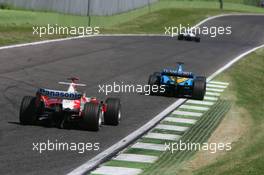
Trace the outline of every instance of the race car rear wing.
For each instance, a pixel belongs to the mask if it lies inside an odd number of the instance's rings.
[[[50,98],[59,99],[76,100],[80,99],[82,98],[82,94],[81,93],[73,92],[75,93],[64,91],[53,90],[41,88],[39,90],[38,88],[37,94],[38,94],[49,97]]]
[[[85,87],[87,85],[85,84],[80,84],[67,82],[58,82],[59,84],[66,85],[72,85],[76,86]]]

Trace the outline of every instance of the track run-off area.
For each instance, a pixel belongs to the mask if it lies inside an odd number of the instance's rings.
[[[264,43],[264,16],[258,15],[219,16],[200,25],[205,26],[232,26],[232,34],[214,38],[203,36],[200,43],[180,41],[175,38],[160,36],[100,36],[34,45],[4,49],[0,49],[0,113],[0,156],[0,174],[42,174],[66,174],[105,150],[149,121],[178,99],[156,96],[145,96],[140,94],[122,93],[109,95],[119,97],[122,103],[122,122],[118,127],[103,126],[99,132],[91,132],[74,129],[68,130],[35,126],[23,126],[19,124],[18,116],[21,99],[26,95],[34,95],[37,87],[45,87],[53,89],[65,89],[57,83],[71,76],[79,76],[82,83],[87,83],[85,90],[88,96],[95,96],[103,100],[107,97],[98,91],[98,84],[113,84],[113,82],[124,82],[128,84],[146,84],[149,75],[155,71],[159,71],[165,67],[175,67],[178,60],[185,63],[186,69],[200,75],[209,76],[236,57],[241,54]],[[47,142],[48,140],[55,142],[80,143],[100,143],[100,151],[87,151],[82,154],[75,151],[48,151],[41,153],[33,150],[33,143]]]

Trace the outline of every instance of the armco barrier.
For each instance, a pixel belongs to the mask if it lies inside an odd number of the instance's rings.
[[[34,10],[49,11],[59,12],[68,14],[72,14],[85,16],[92,15],[96,15],[100,16],[111,15],[124,12],[145,6],[157,1],[159,0],[0,0],[0,3],[6,3],[18,8],[21,8]]]

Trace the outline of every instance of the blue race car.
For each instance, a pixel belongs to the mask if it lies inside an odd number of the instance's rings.
[[[151,95],[164,95],[176,97],[188,98],[200,100],[203,100],[206,90],[206,77],[200,76],[196,76],[191,72],[184,72],[183,67],[184,63],[179,62],[176,69],[165,69],[161,72],[154,72],[151,76],[150,74],[148,84],[151,88]],[[159,86],[158,91],[153,92],[153,86]]]

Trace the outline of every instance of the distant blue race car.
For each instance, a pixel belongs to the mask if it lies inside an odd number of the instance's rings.
[[[151,95],[164,95],[176,97],[188,98],[200,100],[203,100],[206,90],[206,77],[200,76],[196,76],[191,72],[185,72],[183,69],[184,63],[179,62],[176,69],[165,69],[161,72],[155,72],[151,75],[149,77],[148,85],[151,87],[155,86],[154,85],[159,87],[159,90],[154,92],[155,91],[151,90]]]

